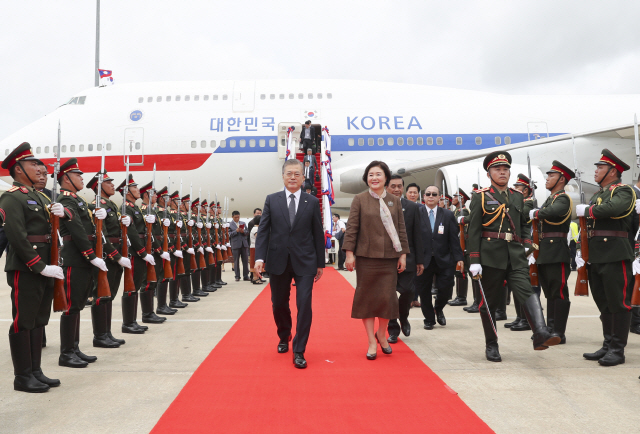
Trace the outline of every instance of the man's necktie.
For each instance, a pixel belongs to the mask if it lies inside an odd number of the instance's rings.
[[[433,233],[435,226],[435,222],[434,211],[432,210],[430,210],[429,214],[429,218],[431,226],[431,229]]]
[[[289,212],[289,216],[291,225],[292,227],[294,222],[296,213],[295,202],[295,196],[294,194],[290,194]]]

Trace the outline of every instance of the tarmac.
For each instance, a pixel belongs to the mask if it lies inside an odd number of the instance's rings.
[[[540,351],[533,351],[529,332],[511,332],[498,322],[499,342],[503,363],[492,363],[485,360],[483,334],[478,314],[468,314],[459,307],[445,307],[446,324],[429,331],[423,329],[420,308],[411,309],[412,334],[402,340],[439,376],[497,433],[549,433],[636,432],[640,422],[640,335],[631,334],[626,352],[626,363],[616,367],[603,367],[582,357],[582,353],[594,351],[603,343],[596,305],[590,297],[573,298],[567,333],[567,344]],[[80,348],[87,354],[98,356],[98,361],[83,369],[59,367],[57,361],[59,350],[59,314],[53,314],[47,330],[48,344],[43,350],[42,368],[47,376],[61,379],[62,385],[42,394],[30,394],[13,391],[13,371],[7,338],[0,341],[0,433],[148,433],[203,360],[266,285],[253,285],[249,282],[235,282],[229,264],[222,278],[229,284],[199,302],[191,304],[160,325],[149,325],[150,330],[143,335],[121,334],[120,296],[114,302],[113,334],[127,341],[120,349],[93,348],[89,309],[82,312]],[[428,407],[422,414],[407,415],[402,412],[402,396],[390,390],[388,410],[384,414],[391,425],[394,417],[424,418],[425,433],[429,431],[429,411]],[[8,330],[11,322],[10,290],[4,279],[0,284],[0,323]],[[184,418],[197,418],[199,413],[207,411],[208,402],[193,401],[193,410]],[[354,345],[354,351],[367,352],[366,338],[363,331],[362,342],[343,343],[336,336],[336,344]],[[351,284],[355,286],[355,273],[340,271]],[[512,303],[508,308],[509,321],[515,316]],[[575,272],[568,281],[571,289],[575,284]],[[274,324],[265,324],[274,328],[274,352],[277,341]],[[247,357],[252,357],[250,348],[246,348]],[[309,345],[313,345],[313,329]]]

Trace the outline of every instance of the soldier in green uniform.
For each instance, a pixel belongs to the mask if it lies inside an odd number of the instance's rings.
[[[181,235],[182,239],[182,245],[183,261],[185,272],[184,276],[181,278],[180,287],[183,302],[196,302],[201,299],[192,294],[192,274],[196,271],[191,269],[191,256],[195,253],[193,248],[188,247],[188,227],[193,226],[194,222],[191,218],[191,214],[189,209],[190,195],[189,193],[181,198],[178,217],[182,223]]]
[[[471,279],[472,290],[473,294],[473,305],[469,306],[462,309],[468,313],[479,313],[479,305],[481,298],[479,287],[477,280]],[[463,222],[465,225],[465,231],[467,234],[467,240],[468,238],[468,218],[463,218]],[[473,189],[472,192],[473,193],[477,192],[479,188],[478,184],[472,184]],[[467,246],[467,251],[466,256],[468,264],[467,265],[467,271],[468,271],[470,264],[469,260],[468,245]]]
[[[228,248],[224,242],[223,231],[225,224],[221,218],[222,210],[219,202],[217,202],[216,213],[216,224],[215,226],[218,233],[219,247],[221,250],[226,251]],[[222,271],[223,261],[218,261],[216,265],[216,279],[215,281],[217,285],[227,285],[227,282],[222,281],[221,276]]]
[[[217,270],[218,266],[217,262],[217,253],[220,248],[216,243],[216,224],[217,206],[215,202],[213,202],[209,205],[210,215],[209,223],[210,235],[210,244],[213,251],[213,262],[209,266],[209,279],[211,288],[217,290],[223,286],[217,283]]]
[[[13,319],[9,331],[9,337],[11,356],[14,368],[14,390],[35,393],[48,391],[50,387],[60,386],[60,380],[47,378],[41,368],[42,339],[44,327],[48,324],[53,297],[52,286],[50,282],[51,278],[64,279],[63,269],[56,265],[50,265],[51,239],[50,212],[64,220],[71,217],[71,213],[58,203],[52,205],[49,211],[42,195],[36,192],[33,186],[39,175],[38,161],[33,154],[29,143],[24,142],[11,152],[2,162],[1,167],[9,170],[10,175],[14,180],[13,186],[0,196],[0,217],[4,224],[5,233],[11,248],[7,250],[5,269],[7,276],[7,282],[11,290],[12,315]]]
[[[204,250],[201,245],[201,240],[198,239],[197,234],[197,226],[203,227],[202,223],[199,220],[197,213],[197,208],[200,202],[198,197],[191,202],[191,209],[188,214],[188,224],[191,228],[192,242],[196,265],[196,269],[192,270],[191,269],[192,292],[194,296],[201,297],[207,297],[209,294],[201,289],[201,277],[202,271],[199,267],[199,263],[200,255],[204,253]]]
[[[123,316],[123,332],[129,332],[133,328],[143,328],[145,332],[149,327],[138,325],[136,320],[137,314],[138,295],[141,302],[142,322],[156,324],[164,322],[167,318],[157,316],[153,307],[154,288],[150,282],[146,282],[146,268],[147,262],[155,267],[155,260],[152,254],[146,254],[146,222],[155,223],[155,215],[145,216],[135,203],[140,197],[138,186],[130,173],[128,180],[124,180],[116,189],[120,194],[124,195],[124,187],[127,182],[127,193],[124,197],[126,214],[133,220],[128,228],[128,234],[133,262],[133,276],[135,292],[124,293],[122,302]]]
[[[566,184],[575,177],[575,173],[558,161],[554,160],[551,168],[547,173],[546,188],[550,191],[550,195],[539,209],[534,209],[529,212],[529,217],[535,224],[539,225],[539,236],[540,240],[537,264],[540,284],[547,300],[547,323],[561,338],[560,344],[566,343],[565,331],[571,303],[569,299],[568,280],[571,271],[570,262],[570,251],[567,241],[567,237],[570,227],[573,205],[571,199],[564,191]],[[529,265],[537,261],[531,253],[529,257]]]
[[[511,157],[509,153],[503,151],[491,152],[484,160],[483,165],[491,182],[491,187],[481,189],[473,195],[470,212],[468,248],[471,264],[469,268],[474,277],[480,278],[486,299],[481,302],[480,311],[486,342],[486,360],[497,362],[501,361],[495,324],[495,310],[504,294],[502,290],[505,279],[515,295],[524,306],[525,313],[534,329],[533,346],[535,350],[543,350],[560,342],[560,337],[556,334],[550,333],[546,326],[539,298],[531,288],[525,250],[525,245],[531,246],[531,240],[527,218],[523,213],[524,205],[524,198],[521,193],[507,187],[510,176]]]
[[[467,298],[469,278],[468,271],[469,263],[468,254],[465,250],[465,268],[462,272],[456,271],[455,273],[456,291],[456,298],[447,303],[451,306],[467,306]],[[468,195],[460,188],[453,196],[452,204],[455,208],[454,215],[459,224],[464,224],[464,231],[465,241],[468,236],[468,225],[463,218],[469,215],[469,210],[465,207],[466,203],[469,199]]]
[[[202,231],[202,241],[201,239],[202,246],[205,252],[204,255],[206,266],[201,272],[202,286],[202,290],[208,292],[215,292],[218,288],[211,279],[210,271],[212,264],[209,260],[209,253],[215,254],[212,248],[213,244],[207,235],[207,229],[211,229],[211,223],[206,223],[207,210],[209,205],[206,199],[203,199],[201,207],[200,222],[204,224]]]
[[[112,303],[118,292],[122,278],[124,268],[131,268],[131,260],[121,255],[122,238],[121,223],[128,227],[132,219],[126,216],[122,217],[118,207],[110,198],[116,193],[112,178],[105,172],[101,183],[100,202],[100,207],[106,211],[107,216],[104,220],[102,229],[104,238],[103,248],[108,266],[107,279],[109,283],[111,296],[107,298],[97,298],[97,280],[94,284],[93,291],[92,315],[94,338],[94,346],[109,348],[113,346],[109,341],[113,341],[120,345],[124,345],[126,340],[115,338],[112,333]],[[98,195],[97,191],[100,171],[87,183],[87,188],[91,189]],[[93,212],[96,208],[96,199],[88,207]]]
[[[636,198],[635,193],[631,186],[620,183],[621,174],[630,167],[605,148],[600,159],[596,164],[594,180],[602,187],[591,199],[587,205],[577,205],[576,210],[578,217],[586,217],[588,226],[589,246],[589,262],[587,266],[589,281],[594,300],[601,314],[600,319],[602,323],[604,341],[602,347],[594,353],[584,353],[584,357],[589,360],[598,360],[599,364],[605,366],[614,366],[625,362],[624,349],[627,343],[631,318],[631,298],[634,281],[632,272],[633,250],[628,240],[628,233],[633,227],[632,219]],[[583,258],[575,258],[579,269],[585,265]]]
[[[184,259],[182,248],[183,221],[179,213],[179,207],[180,197],[178,191],[174,191],[169,198],[169,215],[170,225],[168,228],[168,234],[170,245],[170,249],[172,254],[171,261],[173,272],[173,279],[169,283],[170,302],[169,306],[172,308],[184,308],[189,305],[179,300],[180,288],[182,284],[184,274],[178,274],[177,264],[179,259]],[[177,230],[181,229],[181,237],[177,238]],[[163,224],[166,224],[166,220]]]

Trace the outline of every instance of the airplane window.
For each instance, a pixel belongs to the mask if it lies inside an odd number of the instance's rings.
[[[433,139],[432,137],[428,137],[427,140],[427,145],[429,145],[429,146],[433,145]]]
[[[204,101],[208,101],[209,99],[209,95],[204,95],[203,98]]]
[[[86,96],[80,96],[78,100],[78,104],[84,104],[86,99]]]
[[[147,100],[147,102],[152,102],[153,101],[153,97],[148,97]]]
[[[383,146],[384,144],[384,139],[382,138],[378,138],[378,144],[379,146]]]
[[[180,95],[178,95],[175,97],[175,101],[177,102],[180,101],[181,98]]]
[[[394,138],[390,137],[387,139],[387,143],[389,146],[393,146],[394,144]]]
[[[301,93],[298,94],[298,99],[303,99],[303,94]]]
[[[188,95],[186,95],[184,101],[190,101],[190,96]]]
[[[213,100],[218,100],[218,95],[213,95]]]
[[[97,144],[96,147],[97,151],[101,151],[102,149],[102,144]]]
[[[236,140],[230,140],[230,146],[231,148],[235,148],[236,146]]]
[[[279,94],[279,99],[283,100],[285,97],[285,95],[283,94]]]
[[[158,96],[156,100],[158,102],[162,102],[162,97],[160,96]]]
[[[414,141],[413,137],[409,137],[408,139],[407,137],[407,145],[409,146],[413,146],[414,142]]]
[[[144,98],[143,97],[139,97],[138,99],[138,103],[142,103],[144,102]]]
[[[135,145],[135,149],[137,150],[141,149],[141,144],[140,142],[136,142]]]
[[[475,140],[476,145],[481,145],[482,143],[482,138],[480,137],[476,137]]]
[[[227,98],[228,98],[226,94],[225,93],[222,97],[223,100],[227,100]]]
[[[418,137],[417,141],[417,145],[420,146],[422,146],[424,141],[423,142],[423,138],[422,137]]]
[[[322,93],[318,93],[317,96],[318,99],[322,99],[323,96]]]
[[[246,146],[246,140],[243,139],[239,141],[239,144],[241,148],[245,148]]]
[[[165,100],[166,102],[170,102],[171,100],[171,96],[166,96]]]
[[[275,94],[270,94],[270,100],[274,100],[275,98]]]
[[[84,146],[85,145],[81,144],[78,146],[79,152],[83,152],[84,150]]]
[[[75,152],[75,145],[70,145],[70,152]]]
[[[327,96],[328,99],[332,99],[332,93],[328,93]]]
[[[275,147],[276,143],[275,139],[270,139],[269,142],[269,147]]]
[[[197,146],[197,145],[196,141],[191,141],[191,146],[192,148],[196,148]]]
[[[456,137],[456,145],[462,145],[462,138],[460,137]]]
[[[199,101],[199,95],[195,95],[194,97],[194,101]]]
[[[313,99],[313,94],[311,93],[308,94],[308,99]]]
[[[405,138],[399,137],[397,141],[398,146],[403,146],[404,144],[404,139]]]
[[[509,144],[511,144],[511,138],[509,136],[505,136],[504,141],[504,143],[508,145]]]
[[[353,138],[349,138],[348,141],[348,146],[354,146],[354,140]]]
[[[495,143],[496,145],[500,145],[501,143],[501,138],[498,136],[496,136],[495,139]]]
[[[106,145],[106,149],[107,151],[111,151],[112,147],[111,143],[107,143]]]
[[[289,99],[294,99],[294,94],[292,93],[289,94]]]
[[[266,99],[266,95],[265,94],[261,94],[260,97],[261,100],[265,100]]]
[[[203,140],[201,142],[201,148],[206,148],[207,143],[205,142],[207,141]]]
[[[364,138],[359,138],[358,141],[358,146],[363,146],[364,144]]]
[[[249,142],[249,146],[253,148],[256,146],[256,142],[255,139],[251,139]]]
[[[211,140],[210,145],[211,148],[215,148],[216,146],[216,142],[215,140]]]
[[[93,146],[92,144],[88,144],[87,147],[88,151],[93,151]]]
[[[65,152],[67,151],[67,147],[66,145],[62,145],[61,148],[61,152]]]
[[[443,140],[442,137],[437,137],[436,140],[436,144],[439,146],[443,144]]]
[[[36,148],[36,154],[40,154],[41,152],[41,147],[39,146],[37,147]]]
[[[260,139],[259,142],[259,147],[265,147],[266,142],[265,139]]]
[[[226,146],[226,140],[221,140],[220,143],[220,147],[225,148]]]
[[[372,138],[368,138],[368,144],[369,146],[373,146],[374,144],[374,139]]]
[[[44,149],[44,153],[47,154],[49,153],[49,146],[45,146]]]

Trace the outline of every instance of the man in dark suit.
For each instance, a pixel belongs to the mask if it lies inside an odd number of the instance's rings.
[[[300,190],[304,181],[302,164],[298,160],[290,159],[282,167],[284,190],[270,195],[266,199],[256,240],[255,255],[256,259],[254,269],[259,276],[264,268],[264,260],[268,260],[273,313],[279,339],[277,351],[284,354],[289,350],[288,343],[291,339],[292,320],[289,305],[292,277],[295,281],[296,287],[297,320],[296,335],[293,341],[293,362],[295,367],[302,369],[308,367],[304,355],[309,335],[312,318],[312,294],[313,284],[321,278],[325,264],[324,256],[325,242],[318,199]]]
[[[421,228],[424,256],[423,260],[424,272],[416,281],[416,286],[419,292],[422,303],[421,307],[424,317],[424,328],[430,330],[434,328],[436,317],[438,323],[443,326],[447,324],[443,313],[443,309],[452,294],[454,283],[454,273],[457,263],[462,263],[464,258],[460,245],[458,235],[458,226],[453,213],[449,210],[438,206],[438,201],[440,193],[438,187],[430,186],[425,189],[424,196],[425,206],[420,208]],[[432,303],[431,288],[434,275],[438,292],[434,305]]]
[[[396,343],[401,330],[405,336],[410,336],[411,328],[408,319],[409,313],[414,296],[414,283],[416,276],[420,276],[424,270],[423,260],[424,256],[422,234],[420,220],[420,206],[402,196],[404,188],[404,182],[401,176],[392,174],[390,182],[387,188],[387,192],[401,198],[401,202],[404,216],[405,226],[410,251],[406,258],[406,267],[404,271],[398,275],[396,289],[399,294],[399,319],[400,323],[395,319],[389,320],[388,329],[389,334],[388,343]]]
[[[315,128],[311,125],[311,121],[307,120],[304,125],[301,131],[300,137],[300,141],[303,145],[304,153],[307,154],[310,148],[314,154],[315,152]]]
[[[240,261],[242,261],[243,273],[243,280],[249,281],[248,259],[247,250],[249,246],[246,236],[246,226],[244,222],[240,222],[240,215],[239,211],[232,211],[232,220],[229,227],[229,236],[234,260],[235,278],[236,282],[240,280]]]
[[[314,166],[311,166],[309,161],[305,161],[304,164],[304,171],[305,185],[313,186],[315,183],[315,170]]]

